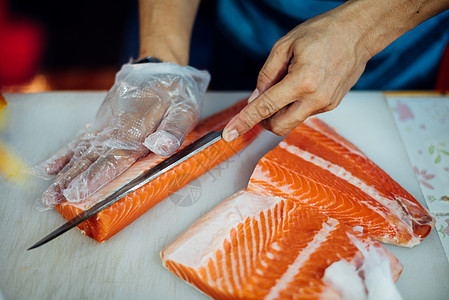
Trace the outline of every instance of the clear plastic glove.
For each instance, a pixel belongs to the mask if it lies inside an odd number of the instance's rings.
[[[115,83],[106,96],[97,113],[94,123],[82,134],[52,157],[35,168],[35,172],[44,175],[56,175],[55,180],[42,196],[42,203],[49,209],[65,199],[71,202],[79,202],[85,199],[128,168],[139,158],[148,153],[149,149],[158,155],[169,156],[179,148],[188,132],[196,125],[200,117],[201,106],[210,78],[209,73],[190,67],[184,67],[171,63],[145,63],[143,64],[125,64],[117,74]]]

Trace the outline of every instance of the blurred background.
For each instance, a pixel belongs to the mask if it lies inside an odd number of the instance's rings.
[[[137,45],[130,44],[130,40],[137,42],[137,31],[133,30],[132,26],[137,26],[137,22],[131,22],[137,18],[137,1],[118,0],[113,2],[103,0],[87,1],[89,0],[67,1],[44,0],[40,1],[26,0],[0,0],[0,81],[2,92],[19,91],[23,92],[47,90],[108,89],[112,85],[115,75],[120,65],[129,60],[129,56],[137,49]],[[136,34],[135,38],[129,35]]]
[[[0,92],[36,92],[52,90],[107,90],[112,86],[116,73],[121,65],[138,56],[138,7],[137,0],[118,0],[114,1],[98,0],[59,1],[53,0],[0,0]],[[258,73],[266,58],[247,54],[229,38],[220,28],[215,16],[215,1],[202,1],[194,29],[192,40],[190,64],[201,69],[208,69],[212,74],[211,90],[252,90],[255,86]],[[442,60],[446,70],[445,74],[439,74],[439,83],[434,89],[449,89],[449,53]],[[233,63],[229,64],[223,57],[232,58]]]
[[[138,0],[118,0],[114,1],[100,0],[91,1],[87,0],[69,1],[43,0],[0,0],[0,92],[35,92],[51,90],[107,90],[113,85],[115,75],[121,65],[138,56]],[[214,42],[223,38],[215,32],[217,26],[213,19],[214,1],[202,1],[195,25],[192,40],[190,64],[201,69],[210,69],[210,60],[214,59],[205,49],[209,49]],[[228,43],[225,50],[220,46],[215,46],[217,55],[235,56],[235,64],[241,66],[250,65],[248,72],[251,78],[248,82],[226,78],[226,86],[215,85],[215,89],[251,89],[255,86],[258,70],[263,64],[263,60],[255,61],[244,53],[233,55],[231,51],[237,51]],[[215,59],[222,68],[230,68],[225,64],[220,64],[219,59]]]

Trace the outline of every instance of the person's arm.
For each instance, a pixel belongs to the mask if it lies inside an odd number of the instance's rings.
[[[229,141],[244,133],[260,122],[267,129],[279,135],[285,135],[311,115],[334,109],[363,73],[367,61],[403,34],[412,29],[424,21],[449,8],[449,0],[354,0],[346,2],[337,8],[309,20],[296,27],[274,45],[270,54],[259,74],[256,89],[249,99],[249,104],[228,123],[224,131],[224,138]]]
[[[140,49],[139,58],[143,58],[149,56],[155,57],[167,62],[172,62],[181,65],[187,65],[188,63],[191,34],[193,25],[197,12],[200,0],[139,0],[140,38]]]

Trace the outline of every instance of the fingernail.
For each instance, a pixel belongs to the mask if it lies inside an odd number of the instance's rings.
[[[235,139],[239,136],[238,131],[235,129],[233,129],[229,131],[224,134],[223,137],[225,141],[229,142]]]
[[[169,133],[165,131],[157,131],[146,138],[143,144],[151,151],[160,156],[166,157],[172,154],[180,147],[181,143],[176,137]]]
[[[259,96],[259,90],[256,88],[248,99],[248,103],[252,102],[255,99]]]

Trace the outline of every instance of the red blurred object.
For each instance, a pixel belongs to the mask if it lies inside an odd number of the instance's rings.
[[[438,74],[437,79],[436,87],[435,89],[439,91],[449,91],[449,42],[446,46],[446,47],[441,60]]]
[[[0,0],[0,86],[20,84],[32,78],[36,73],[39,67],[43,51],[43,40],[44,36],[43,31],[39,25],[33,21],[11,16],[8,13],[6,2],[5,0]]]

